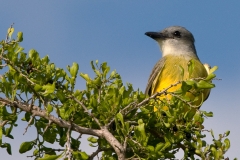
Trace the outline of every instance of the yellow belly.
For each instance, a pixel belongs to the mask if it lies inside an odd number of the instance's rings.
[[[161,72],[158,77],[157,76],[153,83],[154,85],[152,88],[152,94],[159,92],[165,89],[171,85],[176,83],[179,81],[185,80],[193,78],[204,78],[208,75],[206,70],[202,63],[197,59],[192,59],[192,62],[194,63],[194,67],[191,75],[189,75],[188,66],[189,62],[191,59],[189,58],[185,58],[182,56],[177,56],[179,57],[169,55],[165,57],[166,59],[164,67],[163,67]],[[204,91],[202,95],[199,95],[198,100],[193,104],[196,105],[200,105],[202,101],[203,101],[208,97],[209,91]],[[181,83],[177,85],[172,87],[167,90],[169,92],[173,92],[177,90],[181,87]],[[192,100],[196,97],[190,92],[186,95]],[[170,99],[172,95],[166,94],[168,95],[163,95],[159,97],[161,98],[166,98]]]

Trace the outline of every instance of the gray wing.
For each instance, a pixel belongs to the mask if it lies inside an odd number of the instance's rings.
[[[163,67],[165,63],[165,59],[164,57],[160,59],[155,65],[152,71],[148,80],[147,86],[145,91],[145,95],[146,94],[150,96],[151,94],[152,88],[154,81],[156,78],[157,77],[158,77],[161,72]]]

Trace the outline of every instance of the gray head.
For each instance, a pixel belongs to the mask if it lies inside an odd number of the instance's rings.
[[[146,32],[145,34],[150,37],[157,41],[159,43],[163,56],[171,54],[177,55],[181,55],[195,57],[197,58],[196,50],[194,45],[194,41],[195,41],[193,36],[192,33],[183,27],[179,26],[173,26],[166,28],[159,32]]]

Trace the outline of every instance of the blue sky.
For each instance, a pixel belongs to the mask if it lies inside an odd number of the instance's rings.
[[[231,160],[239,155],[240,141],[239,135],[240,131],[240,104],[239,100],[240,78],[240,30],[240,2],[236,0],[228,1],[162,1],[158,0],[150,1],[128,1],[124,0],[120,1],[60,1],[27,1],[5,1],[1,3],[0,10],[1,25],[0,26],[0,37],[4,40],[7,29],[14,21],[15,32],[19,31],[23,31],[24,35],[24,41],[22,44],[26,52],[33,48],[37,50],[41,56],[49,55],[50,59],[59,67],[65,68],[75,62],[79,63],[81,72],[87,73],[93,75],[90,64],[91,60],[107,61],[113,71],[114,68],[121,75],[124,82],[132,83],[134,88],[144,91],[151,69],[161,56],[157,43],[143,34],[148,31],[159,31],[169,26],[176,25],[184,26],[193,33],[196,41],[195,45],[200,59],[203,63],[207,63],[213,66],[217,65],[219,68],[216,73],[218,78],[223,79],[214,81],[217,87],[213,89],[209,98],[202,106],[203,110],[214,112],[214,117],[206,119],[205,124],[205,129],[213,129],[217,135],[227,130],[231,131],[230,137],[231,143],[231,147],[227,154]],[[26,155],[30,154],[19,155],[18,150],[20,143],[24,140],[31,140],[35,137],[33,127],[24,137],[22,134],[27,124],[19,124],[21,125],[13,130],[16,136],[12,147],[13,155],[9,156],[3,149],[0,149],[0,155],[6,159],[10,160],[17,159],[26,159]],[[77,88],[84,89],[85,84],[83,80],[79,77],[77,84]],[[13,142],[5,138],[4,141]],[[82,143],[83,146],[88,144]]]

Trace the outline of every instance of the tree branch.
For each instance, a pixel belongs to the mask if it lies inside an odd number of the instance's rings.
[[[104,137],[113,148],[115,151],[118,157],[118,160],[125,160],[125,152],[126,152],[122,144],[111,134],[106,126],[102,127],[102,132]]]
[[[112,148],[102,148],[98,147],[98,149],[89,156],[89,160],[93,160],[95,156],[99,155],[97,154],[103,151],[112,150]]]
[[[28,103],[26,103],[16,100],[12,102],[12,101],[6,98],[4,98],[0,97],[0,103],[4,103],[3,104],[16,107],[26,112],[28,112],[32,114],[33,115],[41,117],[51,121],[56,124],[60,127],[67,128],[71,127],[71,129],[79,133],[92,135],[95,136],[99,137],[103,137],[103,132],[102,130],[98,130],[89,128],[82,127],[77,125],[78,124],[72,123],[72,128],[70,123],[66,121],[56,117],[52,115],[47,113],[45,110],[41,110],[39,107],[35,106],[33,106],[30,108]]]

